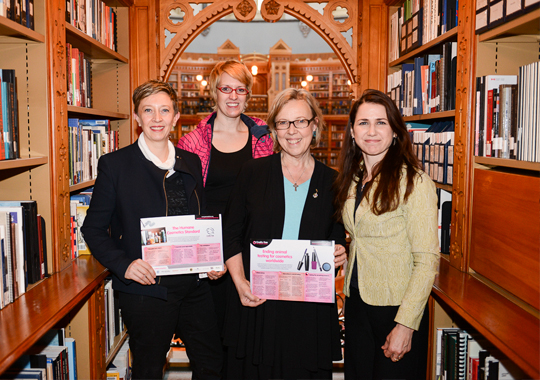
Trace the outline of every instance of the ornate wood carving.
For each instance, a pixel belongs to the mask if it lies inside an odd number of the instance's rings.
[[[261,14],[266,22],[274,22],[280,19],[284,12],[291,15],[308,25],[324,39],[338,56],[355,87],[358,74],[357,47],[357,41],[359,28],[357,15],[359,4],[358,0],[330,0],[324,9],[322,15],[308,4],[312,0],[264,0],[261,9]],[[174,67],[175,62],[189,44],[207,27],[225,15],[233,13],[239,21],[248,22],[255,16],[256,6],[254,0],[205,0],[209,5],[195,15],[189,0],[160,0],[159,29],[160,78],[168,78]],[[346,8],[349,17],[342,23],[333,19],[332,12],[338,7]],[[169,19],[170,11],[179,8],[184,12],[183,21],[176,24]],[[352,47],[341,33],[346,32],[352,28]],[[165,30],[175,34],[169,44],[165,47]],[[253,11],[250,6],[254,7]]]
[[[48,59],[49,65],[48,69],[51,89],[51,107],[49,108],[51,145],[50,146],[50,163],[52,183],[51,196],[52,229],[53,268],[55,272],[63,269],[71,264],[70,208],[69,173],[68,151],[69,147],[69,134],[67,122],[67,100],[66,96],[67,86],[65,56],[66,49],[65,18],[65,1],[55,0],[48,0],[46,5],[47,11],[47,42]]]
[[[456,100],[455,137],[453,176],[453,181],[451,235],[451,243],[450,261],[451,265],[465,272],[467,260],[466,254],[469,250],[469,214],[471,195],[471,186],[468,186],[472,178],[472,156],[473,152],[470,146],[472,135],[474,131],[472,110],[473,80],[475,76],[475,43],[474,24],[475,16],[474,1],[465,1],[459,3],[458,38],[457,67]]]

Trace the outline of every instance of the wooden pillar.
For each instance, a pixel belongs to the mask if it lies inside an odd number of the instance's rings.
[[[385,92],[388,62],[388,7],[383,0],[364,0],[359,6],[359,21],[361,34],[358,39],[359,43],[358,56],[360,78],[358,78],[360,84],[358,96],[366,89],[377,89]]]

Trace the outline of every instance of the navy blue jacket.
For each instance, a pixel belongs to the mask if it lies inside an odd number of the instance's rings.
[[[167,291],[165,287],[158,285],[142,285],[134,281],[125,279],[124,275],[128,267],[133,261],[142,257],[140,223],[140,218],[167,216],[167,200],[165,188],[165,178],[167,171],[159,168],[145,158],[136,141],[127,147],[101,157],[98,164],[98,173],[90,205],[82,229],[83,236],[91,251],[98,261],[113,273],[113,288],[126,293],[146,295],[166,299]],[[176,148],[176,163],[174,169],[181,174],[188,200],[189,213],[199,215],[207,213],[204,197],[201,164],[198,155]]]

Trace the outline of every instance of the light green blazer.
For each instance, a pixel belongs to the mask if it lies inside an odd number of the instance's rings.
[[[439,253],[437,209],[437,198],[435,185],[425,173],[421,172],[415,177],[415,186],[406,203],[402,201],[406,186],[406,173],[404,169],[400,186],[401,201],[397,209],[379,216],[373,214],[365,196],[354,215],[356,191],[356,182],[353,182],[349,190],[349,196],[344,206],[343,215],[344,224],[351,237],[349,257],[344,286],[344,294],[350,297],[350,285],[353,260],[357,265],[359,290],[362,300],[370,305],[381,306],[400,305],[395,321],[408,327],[418,330],[423,312],[438,270]],[[377,179],[369,194],[371,200]]]

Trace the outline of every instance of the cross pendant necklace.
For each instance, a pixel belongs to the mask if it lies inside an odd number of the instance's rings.
[[[288,168],[284,163],[283,165],[286,169],[290,176],[294,181],[293,188],[294,186],[296,192],[299,185],[297,183],[301,178],[303,175],[307,167],[307,165],[305,166],[303,171],[298,179],[299,180],[295,180]]]

